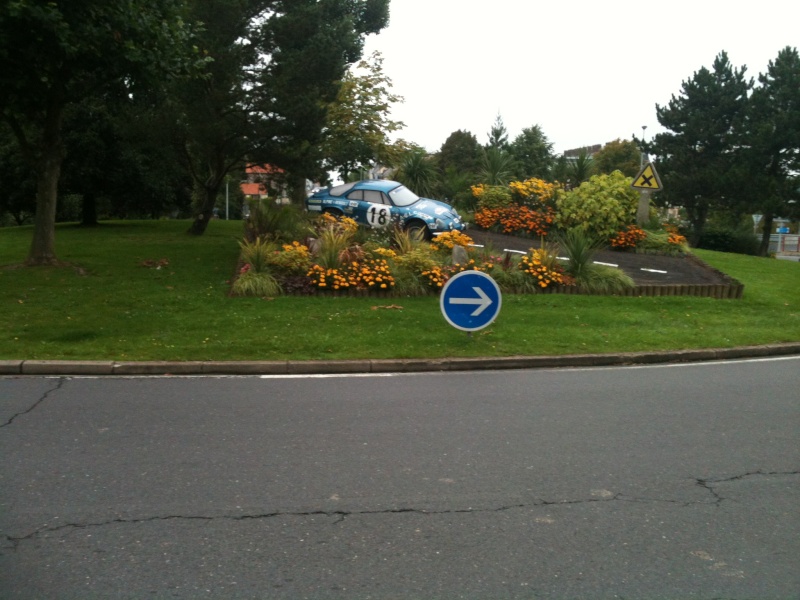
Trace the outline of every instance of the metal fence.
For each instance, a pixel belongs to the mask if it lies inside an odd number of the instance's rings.
[[[800,253],[800,235],[796,234],[772,234],[770,238],[769,253]]]

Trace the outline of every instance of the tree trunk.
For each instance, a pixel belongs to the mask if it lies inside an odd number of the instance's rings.
[[[706,206],[701,205],[699,206],[695,206],[693,210],[687,210],[692,230],[691,230],[689,242],[692,247],[696,247],[700,244],[706,223],[708,210]]]
[[[42,145],[42,152],[37,183],[36,210],[34,218],[34,232],[31,247],[25,264],[29,266],[54,265],[59,264],[55,251],[55,222],[57,199],[57,192],[63,155],[57,134],[54,138],[44,135],[45,140],[51,138],[51,142],[44,141]]]
[[[763,230],[759,250],[759,256],[767,256],[769,251],[769,247],[771,232],[772,232],[774,215],[770,212],[765,212],[762,219]]]
[[[200,206],[195,210],[194,220],[187,233],[191,235],[201,235],[206,231],[209,221],[213,215],[213,211],[216,201],[219,188],[219,182],[203,188],[203,196]]]
[[[307,194],[305,184],[306,186],[306,181],[305,177],[296,175],[290,175],[288,179],[291,203],[297,206],[304,207]]]

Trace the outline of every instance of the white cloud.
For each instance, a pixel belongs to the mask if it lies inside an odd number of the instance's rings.
[[[552,2],[509,0],[475,3],[458,0],[391,0],[391,24],[377,36],[368,36],[364,56],[377,49],[384,57],[384,72],[393,80],[395,92],[405,98],[405,103],[394,106],[393,118],[404,121],[407,127],[396,135],[436,152],[453,130],[468,130],[483,144],[499,112],[512,139],[524,128],[539,124],[558,153],[571,148],[640,136],[645,125],[648,140],[659,129],[654,105],[663,105],[680,92],[681,84],[703,66],[710,68],[719,51],[726,50],[734,67],[747,66],[747,75],[756,78],[785,46],[798,46],[799,3],[767,0],[752,5],[711,0],[676,0],[667,4],[627,0]]]

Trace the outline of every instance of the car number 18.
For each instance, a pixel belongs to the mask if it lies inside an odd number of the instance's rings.
[[[390,223],[391,217],[391,210],[389,206],[381,205],[372,205],[367,211],[367,222],[373,227],[385,227]]]

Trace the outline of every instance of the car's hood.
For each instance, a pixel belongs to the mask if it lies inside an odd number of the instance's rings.
[[[420,198],[420,200],[413,205],[413,208],[422,211],[432,214],[441,219],[452,219],[459,218],[458,213],[449,205],[443,202],[426,198]]]

